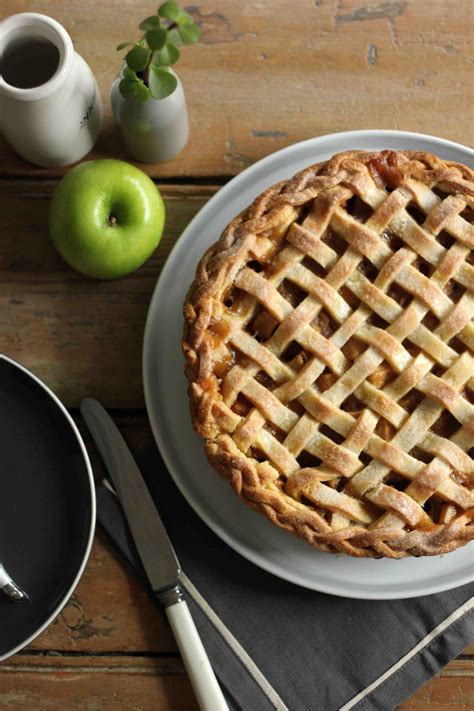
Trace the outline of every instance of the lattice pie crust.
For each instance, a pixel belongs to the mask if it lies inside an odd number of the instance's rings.
[[[184,305],[185,325],[183,344],[194,428],[204,437],[208,459],[245,502],[277,524],[322,550],[371,557],[401,557],[439,554],[453,550],[474,537],[474,325],[474,261],[474,171],[426,153],[384,151],[378,154],[355,151],[335,155],[330,161],[314,165],[267,190],[229,226],[202,259]]]

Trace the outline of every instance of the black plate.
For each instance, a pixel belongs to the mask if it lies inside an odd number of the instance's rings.
[[[68,413],[47,387],[21,366],[0,355],[0,560],[13,578],[29,595],[29,600],[21,603],[12,602],[0,592],[0,661],[27,644],[49,624],[63,607],[77,583],[88,557],[95,521],[95,501],[92,474],[87,454],[79,434]]]

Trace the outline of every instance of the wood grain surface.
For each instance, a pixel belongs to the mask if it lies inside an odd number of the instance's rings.
[[[470,145],[474,144],[474,86],[472,81],[474,12],[473,0],[296,0],[293,4],[279,0],[207,0],[187,7],[204,30],[201,44],[183,49],[179,70],[186,91],[192,131],[189,144],[180,156],[164,165],[140,166],[156,179],[167,205],[166,231],[156,254],[135,274],[114,282],[90,281],[73,272],[57,255],[48,237],[47,218],[49,202],[58,178],[69,169],[39,169],[18,158],[0,136],[0,350],[32,368],[69,405],[78,421],[77,405],[85,394],[96,397],[111,409],[134,453],[154,445],[144,408],[141,374],[141,343],[148,305],[160,269],[184,226],[226,179],[267,154],[299,140],[336,131],[372,128],[402,129],[429,133]],[[27,711],[194,711],[197,706],[170,630],[160,610],[135,581],[103,533],[98,531],[89,564],[75,593],[57,620],[30,647],[0,666],[0,710]],[[121,65],[116,43],[137,36],[137,22],[155,10],[155,4],[136,0],[0,0],[0,16],[26,11],[44,12],[62,22],[98,79],[107,115],[103,133],[90,157],[126,157],[111,118],[108,97],[111,82]],[[401,706],[398,711],[474,711],[474,645]],[[94,455],[94,468],[100,473],[100,463]]]
[[[144,407],[141,373],[141,353],[143,332],[148,306],[159,271],[177,238],[190,219],[217,189],[210,186],[159,186],[166,201],[167,224],[164,236],[156,253],[141,269],[125,279],[114,281],[94,281],[85,279],[63,262],[49,239],[47,221],[49,203],[55,183],[50,181],[2,180],[0,197],[1,243],[0,252],[0,351],[34,369],[70,407],[77,407],[84,394],[99,398],[109,407],[132,408]]]
[[[183,49],[179,69],[188,100],[192,132],[189,144],[179,157],[162,166],[142,166],[155,177],[233,175],[270,152],[300,140],[337,131],[375,128],[408,130],[432,134],[463,143],[474,143],[472,116],[472,35],[474,5],[471,0],[406,0],[371,2],[364,0],[245,0],[207,0],[187,7],[204,31],[200,44]],[[155,2],[116,0],[1,0],[2,15],[34,9],[52,15],[68,29],[77,50],[90,65],[97,77],[106,109],[106,126],[92,157],[103,156],[125,157],[117,133],[112,124],[108,99],[111,83],[120,68],[120,56],[114,49],[120,41],[137,37],[137,23],[154,9]],[[0,173],[7,175],[54,175],[65,171],[37,169],[28,165],[3,144],[0,148]]]

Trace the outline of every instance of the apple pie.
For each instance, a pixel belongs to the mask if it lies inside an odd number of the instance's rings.
[[[474,258],[474,172],[467,167],[424,152],[386,150],[381,152],[350,151],[339,154],[267,189],[251,206],[234,219],[202,259],[184,305],[185,326],[183,345],[194,429],[204,438],[208,460],[245,502],[276,524],[322,550],[360,557],[400,557],[444,554],[474,538]]]

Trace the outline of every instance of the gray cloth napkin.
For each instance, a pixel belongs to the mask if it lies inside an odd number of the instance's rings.
[[[367,601],[341,598],[304,589],[275,577],[242,558],[217,537],[196,515],[175,487],[155,447],[144,452],[137,460],[166,526],[185,573],[183,580],[188,603],[212,664],[225,692],[230,708],[239,711],[265,711],[273,709],[296,711],[391,710],[412,694],[466,647],[474,642],[474,585],[467,585],[448,592],[412,599],[393,601]],[[144,584],[148,585],[118,500],[104,485],[97,486],[98,519]]]

